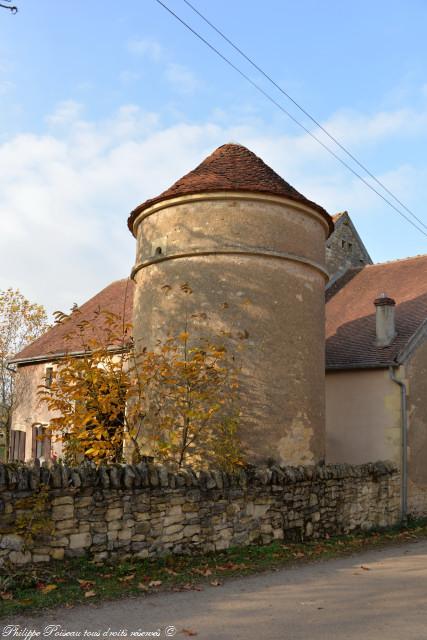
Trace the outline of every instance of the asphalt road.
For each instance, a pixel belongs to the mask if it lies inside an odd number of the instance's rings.
[[[64,638],[66,632],[83,632],[79,637],[105,638],[124,637],[170,637],[183,638],[192,637],[203,640],[427,640],[427,541],[286,569],[255,576],[230,580],[218,587],[208,586],[202,591],[167,593],[93,605],[64,608],[38,616],[0,621],[2,637],[19,638],[14,630],[7,632],[5,624],[20,624],[22,629],[43,631],[49,625],[58,625],[58,629],[45,637]],[[116,636],[110,632],[123,632]]]

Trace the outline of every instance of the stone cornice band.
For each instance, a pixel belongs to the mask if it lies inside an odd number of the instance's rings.
[[[193,258],[202,256],[221,255],[244,256],[253,256],[265,258],[269,258],[286,260],[301,263],[314,269],[323,275],[327,281],[329,274],[323,266],[312,260],[295,255],[283,252],[267,251],[263,249],[255,249],[231,248],[229,249],[195,249],[191,251],[178,253],[174,254],[157,256],[137,264],[133,267],[130,276],[133,280],[135,275],[142,269],[152,265],[171,260],[186,258]]]
[[[329,237],[330,229],[327,220],[318,212],[308,206],[294,200],[279,196],[261,193],[251,192],[236,192],[225,191],[221,192],[207,192],[182,196],[161,201],[144,210],[136,217],[132,227],[133,235],[136,237],[138,225],[146,218],[164,209],[174,206],[201,201],[236,200],[242,200],[264,202],[289,206],[294,209],[297,209],[313,217],[322,224],[325,230],[325,237]]]

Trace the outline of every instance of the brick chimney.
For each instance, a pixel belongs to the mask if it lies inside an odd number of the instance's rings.
[[[395,324],[395,307],[396,303],[394,299],[388,297],[385,293],[381,293],[379,297],[373,301],[376,308],[376,345],[379,347],[389,346],[397,335]]]

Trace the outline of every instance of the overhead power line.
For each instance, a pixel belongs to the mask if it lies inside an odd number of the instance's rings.
[[[427,233],[414,222],[387,198],[374,187],[362,176],[323,142],[311,131],[300,122],[276,100],[259,85],[216,48],[161,0],[154,0],[160,5],[202,42],[209,48],[267,99],[284,113],[296,124],[327,151],[331,155],[385,202],[396,212],[410,224],[427,238]]]
[[[284,89],[229,38],[205,16],[188,0],[182,0],[232,47],[276,88],[285,96],[324,133],[350,158],[387,193],[415,219],[427,230],[427,225],[409,208],[381,181],[361,162],[335,137],[315,118]]]
[[[0,2],[0,7],[3,8],[8,9],[12,14],[16,14],[18,12],[18,8],[16,6],[8,4],[4,4],[3,2]],[[10,0],[4,0],[4,2],[6,2],[10,3],[12,1]]]

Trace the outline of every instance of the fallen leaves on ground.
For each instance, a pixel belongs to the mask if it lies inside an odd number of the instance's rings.
[[[58,588],[57,585],[53,584],[49,584],[44,586],[39,590],[44,594],[45,594],[49,593],[54,590]]]
[[[126,583],[131,582],[135,577],[135,573],[134,573],[123,577],[119,578],[119,582]]]
[[[217,587],[222,585],[221,581],[217,580],[213,580],[210,582],[211,586]]]
[[[93,581],[85,579],[77,579],[81,589],[85,591],[89,590],[95,583],[95,581]]]
[[[368,567],[363,565],[362,564],[360,568],[366,571],[370,571],[371,570],[370,567]]]
[[[185,629],[182,629],[180,633],[181,633],[187,636],[197,636],[198,634],[197,632],[191,629],[183,628]]]
[[[13,597],[12,593],[8,592],[2,592],[1,594],[0,592],[0,596],[2,600],[12,600],[13,598]]]
[[[160,580],[154,580],[148,583],[148,587],[155,588],[155,587],[159,587],[162,583],[162,581]]]
[[[201,575],[207,577],[211,575],[212,575],[212,570],[207,567],[203,568],[194,568],[192,569],[192,573],[197,573],[195,574]]]
[[[229,562],[222,565],[218,565],[217,564],[216,569],[220,571],[231,571],[242,570],[250,568],[249,565],[241,563],[241,564],[236,563],[232,562]]]
[[[93,590],[88,590],[90,591],[85,591],[85,596],[86,598],[90,598],[96,596],[96,592]]]

